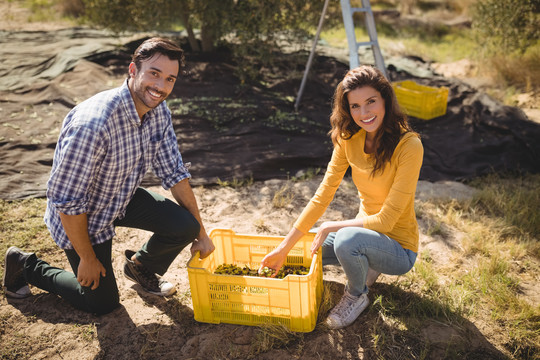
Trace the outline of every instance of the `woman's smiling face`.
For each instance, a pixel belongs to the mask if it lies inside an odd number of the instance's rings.
[[[373,138],[383,122],[385,114],[385,102],[380,93],[370,86],[363,86],[355,89],[347,93],[347,97],[349,105],[349,111],[355,123],[367,132],[369,137]]]

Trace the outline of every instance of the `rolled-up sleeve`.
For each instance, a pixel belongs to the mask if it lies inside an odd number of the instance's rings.
[[[180,151],[179,151],[177,138],[172,125],[167,127],[153,163],[153,173],[160,178],[164,189],[168,190],[176,184],[184,179],[191,178],[191,175],[188,169],[189,164],[184,164]]]
[[[95,131],[90,128],[79,126],[73,126],[68,128],[58,142],[57,149],[56,162],[47,185],[47,197],[55,208],[60,212],[69,215],[77,215],[88,212],[86,194],[92,180],[92,176],[99,156],[97,149],[102,147],[103,137]]]

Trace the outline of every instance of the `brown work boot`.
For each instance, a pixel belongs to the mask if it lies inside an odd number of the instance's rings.
[[[25,279],[24,280],[23,271],[25,262],[32,253],[23,252],[22,250],[17,247],[13,246],[7,250],[5,257],[5,262],[3,278],[3,286],[6,297],[19,298],[25,298],[31,295],[31,292]]]

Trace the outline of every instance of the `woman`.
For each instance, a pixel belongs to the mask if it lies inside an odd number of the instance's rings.
[[[263,259],[261,266],[279,271],[292,247],[315,223],[322,215],[330,203],[348,167],[352,168],[352,179],[357,188],[361,202],[359,213],[355,219],[323,222],[319,227],[311,247],[312,255],[322,246],[323,265],[337,260],[343,268],[348,280],[343,297],[330,313],[326,321],[328,327],[336,329],[351,325],[369,303],[367,280],[369,274],[372,282],[379,273],[398,275],[406,273],[413,267],[417,255],[419,234],[414,209],[414,198],[423,156],[423,148],[419,137],[410,127],[397,102],[392,86],[380,71],[370,66],[361,66],[348,72],[335,90],[330,134],[334,145],[334,150],[324,178],[317,191],[280,245]]]

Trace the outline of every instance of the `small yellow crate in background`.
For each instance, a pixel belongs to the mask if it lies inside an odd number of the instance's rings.
[[[277,236],[241,235],[227,229],[213,229],[209,235],[215,246],[215,251],[209,256],[202,260],[195,256],[188,261],[188,272],[195,320],[208,323],[225,323],[245,325],[281,324],[293,331],[302,332],[311,332],[315,327],[323,289],[322,274],[322,263],[320,251],[312,258],[310,248],[315,234],[306,234],[289,253],[284,265],[292,265],[310,267],[308,275],[289,275],[282,279],[247,276],[212,274],[218,266],[224,264],[232,264],[242,267],[246,265],[252,269],[258,269],[264,256],[279,245],[284,238]]]
[[[420,119],[427,120],[446,114],[447,107],[448,91],[449,91],[447,87],[440,87],[440,88],[421,85],[409,80],[392,83],[398,102],[407,115],[415,117]]]

